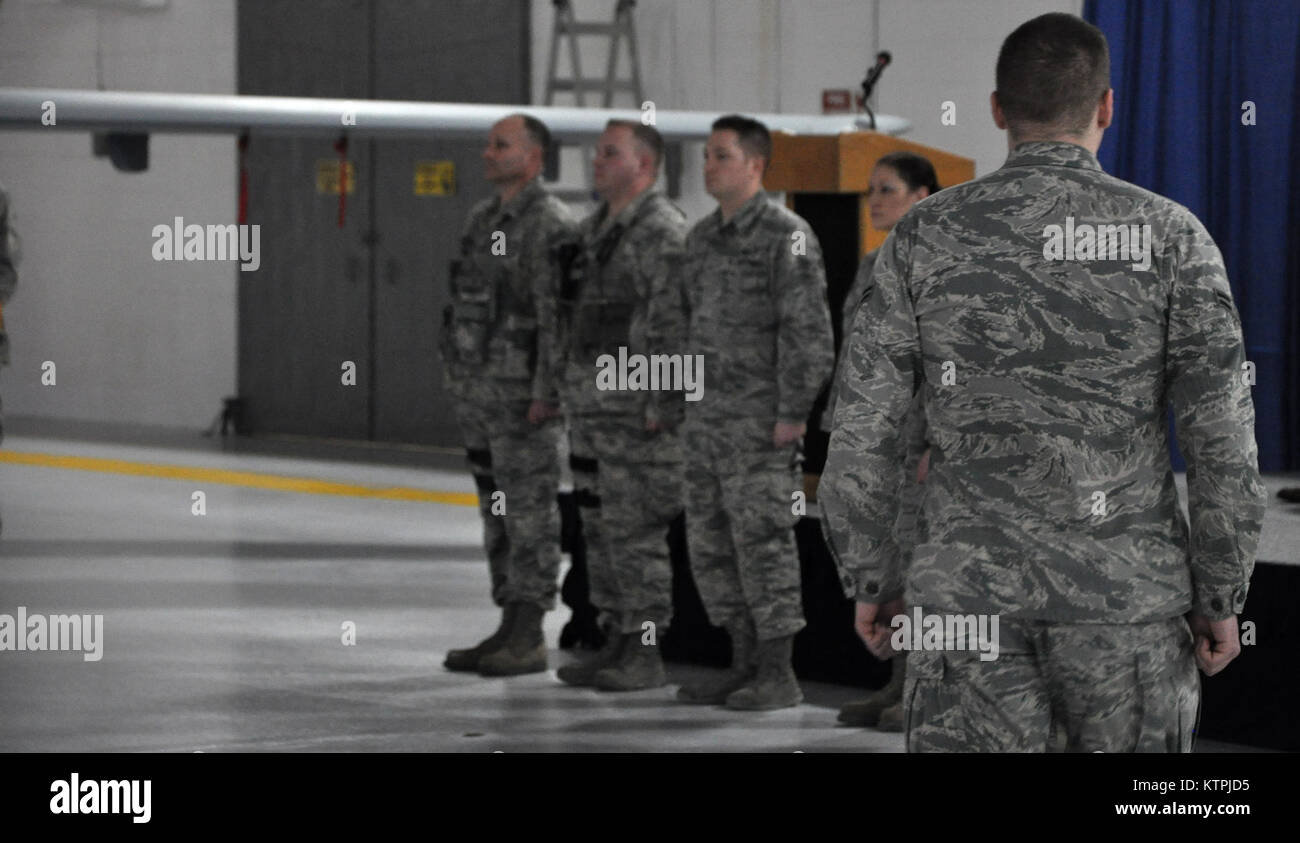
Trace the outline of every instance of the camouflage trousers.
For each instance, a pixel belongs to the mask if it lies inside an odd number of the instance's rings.
[[[991,661],[980,661],[978,651],[915,651],[908,654],[904,695],[906,707],[906,746],[908,752],[1043,752],[1059,748],[1079,752],[1190,752],[1199,710],[1200,684],[1193,656],[1193,638],[1185,619],[1179,617],[1165,621],[1139,624],[1061,624],[1031,621],[1001,621],[999,655]]]
[[[708,447],[686,432],[686,520],[688,548],[692,573],[711,624],[724,627],[738,623],[751,623],[760,641],[792,635],[805,626],[802,608],[799,559],[792,529],[799,518],[794,514],[792,494],[803,487],[793,448],[725,451]]]
[[[462,400],[457,403],[457,414],[466,447],[469,466],[476,482],[490,572],[492,597],[497,606],[513,602],[533,603],[545,610],[554,609],[560,558],[560,520],[557,499],[560,469],[558,450],[561,425],[556,418],[535,426],[526,420],[529,400],[501,402]]]
[[[599,611],[601,625],[627,633],[641,633],[645,622],[652,622],[661,634],[672,620],[672,572],[667,536],[670,523],[682,509],[682,452],[678,434],[670,432],[647,433],[642,415],[576,415],[570,418],[570,463],[586,547],[591,601]]]

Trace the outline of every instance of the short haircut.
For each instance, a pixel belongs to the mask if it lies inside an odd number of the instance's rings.
[[[941,190],[933,164],[925,157],[907,150],[899,150],[883,156],[877,160],[875,166],[885,165],[894,170],[908,187],[909,191],[915,191],[923,187],[928,188],[929,196]]]
[[[739,144],[747,156],[759,156],[763,158],[765,170],[771,160],[772,146],[770,132],[764,124],[756,120],[732,113],[719,118],[712,124],[711,131],[730,130],[737,134]]]
[[[653,160],[653,170],[657,175],[663,158],[664,150],[664,142],[660,133],[653,127],[637,121],[630,120],[610,119],[606,125],[606,129],[620,127],[629,129],[636,140],[651,152]]]
[[[1042,126],[1058,132],[1079,135],[1087,131],[1100,99],[1109,88],[1110,66],[1108,46],[1104,35],[1098,28],[1076,16],[1063,13],[1048,13],[1035,18],[1021,25],[1003,41],[996,65],[996,83],[998,100],[1013,136],[1023,124]]]
[[[509,114],[505,119],[517,117],[523,121],[525,132],[531,141],[541,149],[544,159],[549,151],[551,142],[551,134],[545,123],[530,115],[522,113]]]

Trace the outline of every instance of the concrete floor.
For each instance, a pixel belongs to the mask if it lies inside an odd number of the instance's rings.
[[[862,691],[805,682],[806,703],[792,710],[751,714],[677,704],[669,688],[618,696],[569,687],[550,674],[496,680],[449,673],[440,668],[446,649],[471,644],[493,629],[497,614],[487,597],[479,519],[472,504],[384,499],[391,488],[473,494],[473,481],[448,454],[329,459],[275,456],[262,445],[146,446],[12,432],[0,453],[0,613],[103,614],[103,659],[90,663],[74,652],[0,652],[0,751],[719,751],[902,751],[901,735],[835,727],[836,708]],[[327,493],[264,488],[286,476],[359,486]],[[173,477],[130,475],[135,464],[176,466]],[[569,611],[562,609],[546,618],[548,641],[554,643]],[[675,684],[702,669],[673,665],[669,675]],[[206,494],[206,515],[192,513],[194,491]],[[268,480],[213,474],[215,470],[253,472]],[[356,644],[342,643],[346,622],[355,624]],[[1200,741],[1198,752],[1235,748]],[[552,650],[552,669],[571,657]],[[79,459],[56,468],[50,455]]]
[[[491,680],[442,670],[445,650],[472,643],[493,629],[497,614],[488,599],[478,517],[475,507],[297,492],[8,462],[0,462],[0,613],[103,614],[103,659],[89,663],[73,652],[0,652],[0,751],[593,751],[826,750],[902,751],[902,736],[835,727],[835,709],[858,690],[807,684],[809,702],[795,709],[749,715],[675,703],[672,688],[617,696],[568,687],[550,674]],[[387,466],[8,436],[4,450],[315,478],[373,487],[397,487],[473,493],[472,479],[461,471]],[[568,611],[547,615],[548,641],[555,642]],[[192,514],[192,493],[206,494],[206,515]],[[356,646],[342,644],[343,623],[356,624]],[[672,667],[675,682],[700,669]],[[553,669],[571,657],[553,650]]]

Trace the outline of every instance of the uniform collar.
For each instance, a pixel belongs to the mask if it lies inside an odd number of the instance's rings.
[[[594,231],[598,235],[610,230],[616,225],[620,225],[625,229],[629,227],[646,202],[659,193],[653,187],[642,192],[626,206],[613,218],[608,217],[608,203],[602,203],[600,211]]]
[[[1019,144],[1011,151],[1003,167],[1038,166],[1060,166],[1096,170],[1102,169],[1098,160],[1092,152],[1076,144],[1059,141],[1032,141]]]
[[[498,195],[495,215],[502,218],[511,218],[520,216],[527,207],[535,200],[545,194],[539,176],[531,181],[506,203],[502,204]]]
[[[768,203],[767,192],[761,189],[751,199],[746,201],[726,223],[722,222],[721,208],[717,208],[710,216],[714,233],[722,233],[731,230],[738,233],[745,233],[755,225]]]

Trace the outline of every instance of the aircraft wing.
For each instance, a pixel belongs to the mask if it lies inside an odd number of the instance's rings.
[[[297,136],[403,137],[454,136],[482,138],[494,122],[511,113],[524,112],[543,120],[560,141],[579,141],[600,135],[609,119],[641,120],[642,110],[520,105],[500,105],[403,101],[22,88],[0,88],[0,130],[70,131],[162,133],[272,133]],[[863,115],[748,114],[775,131],[827,135],[870,128]],[[712,122],[725,112],[655,110],[654,125],[667,140],[706,139]],[[909,120],[882,114],[876,118],[876,131],[900,135],[912,127]]]

